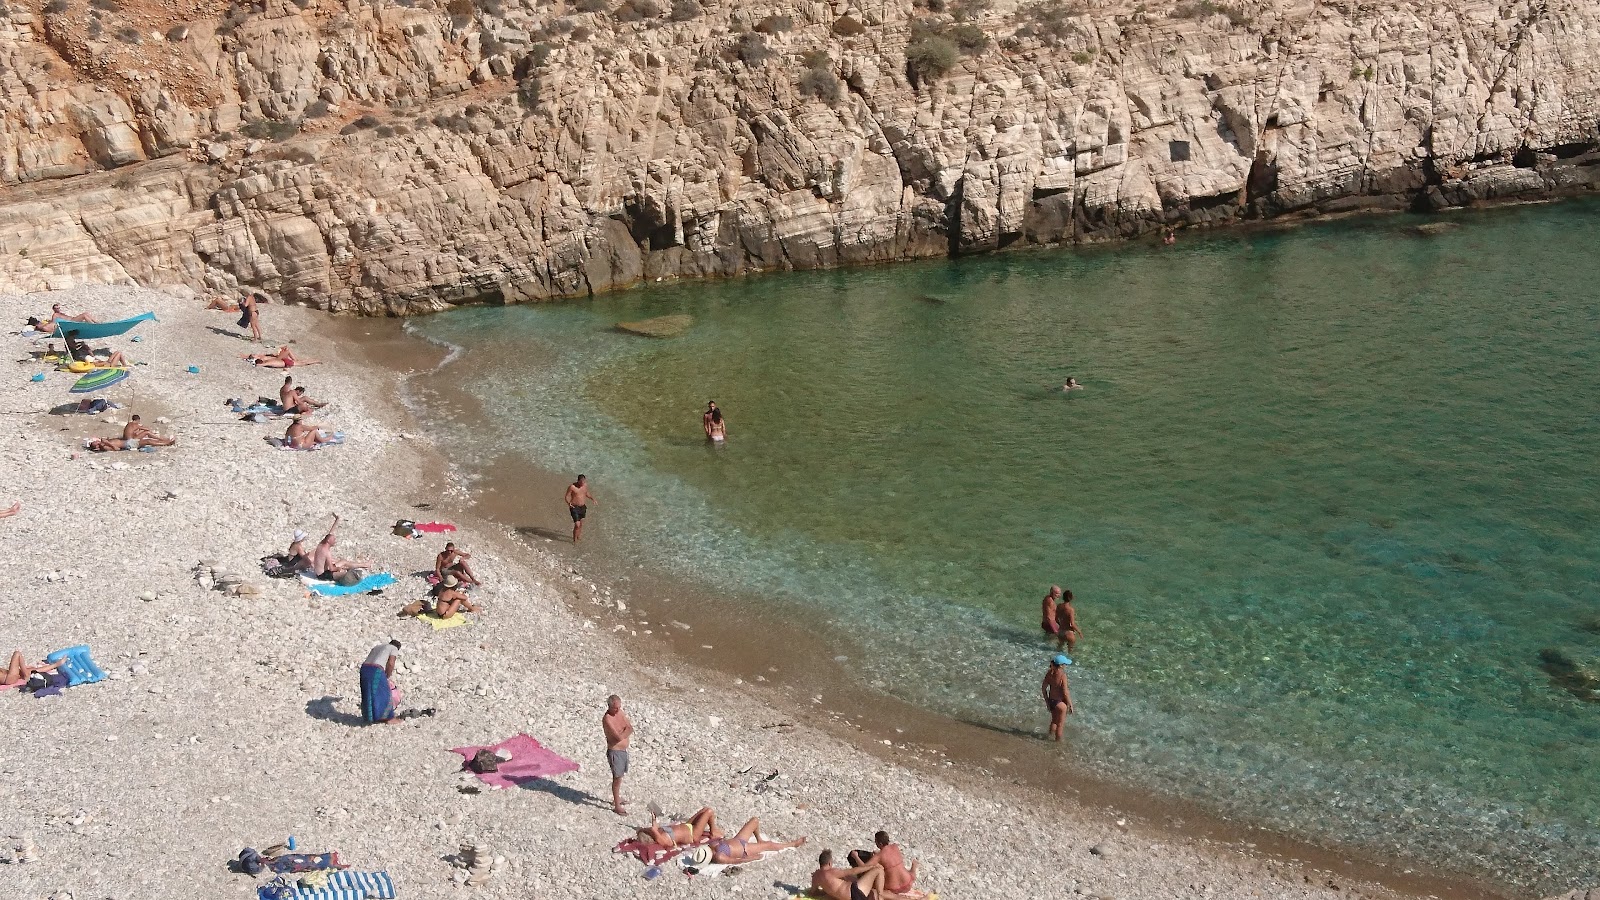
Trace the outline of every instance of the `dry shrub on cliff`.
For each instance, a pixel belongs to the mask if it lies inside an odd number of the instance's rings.
[[[991,9],[993,4],[991,0],[957,0],[948,7],[951,13],[957,22],[963,22],[978,18]]]
[[[542,81],[536,76],[530,76],[522,79],[518,84],[517,97],[519,105],[528,110],[536,108],[539,102],[542,89]]]
[[[793,29],[793,21],[791,17],[786,15],[769,15],[758,22],[753,26],[753,30],[768,35],[777,34],[789,31]]]
[[[453,17],[459,19],[469,19],[474,16],[476,9],[472,0],[449,0],[445,5],[446,12]]]
[[[1048,45],[1060,44],[1073,33],[1075,29],[1071,19],[1084,13],[1083,7],[1077,3],[1070,3],[1065,0],[1046,0],[1020,10],[1018,15],[1026,22],[1014,32],[1019,37],[1036,37]]]
[[[1188,0],[1178,4],[1171,15],[1175,18],[1186,19],[1204,19],[1218,14],[1225,15],[1233,26],[1248,25],[1252,18],[1247,12],[1233,5],[1216,3],[1212,0]]]
[[[662,12],[661,8],[652,0],[625,0],[617,8],[614,15],[619,22],[632,22],[658,18]]]
[[[587,40],[593,33],[591,29],[586,26],[580,26],[574,28],[571,34],[571,40],[575,42],[582,42]]]
[[[66,0],[49,0],[41,10],[48,15],[58,15],[67,12],[68,6]]]
[[[937,32],[918,23],[913,26],[911,39],[906,48],[907,77],[914,86],[940,78],[957,64],[961,52],[955,43]]]
[[[865,32],[866,28],[859,20],[852,16],[847,14],[836,19],[830,28],[835,35],[843,37],[850,37],[859,35]]]
[[[112,12],[120,11],[121,7],[115,0],[90,0],[89,4],[92,9],[103,11]]]
[[[733,53],[748,67],[755,68],[763,65],[775,55],[773,51],[767,47],[764,36],[755,32],[745,32],[734,42]]]
[[[590,13],[597,13],[605,11],[607,8],[606,0],[577,0],[575,7],[579,12]]]
[[[807,69],[800,75],[798,90],[804,96],[816,97],[830,103],[837,102],[842,95],[842,83],[832,70],[832,60],[827,52],[820,50],[812,50],[803,54],[801,59]]]
[[[330,109],[330,105],[328,101],[320,99],[305,107],[304,114],[304,118],[321,118],[327,115]]]
[[[671,20],[675,22],[684,22],[693,20],[701,16],[703,11],[699,3],[694,0],[674,0],[670,16]]]

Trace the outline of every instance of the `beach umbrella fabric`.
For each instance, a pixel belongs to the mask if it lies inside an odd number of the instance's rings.
[[[78,379],[69,389],[69,393],[80,394],[96,392],[121,382],[131,375],[131,370],[126,368],[106,368],[87,373]]]

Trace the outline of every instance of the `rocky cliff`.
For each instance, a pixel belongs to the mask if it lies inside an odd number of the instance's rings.
[[[655,0],[272,0],[248,5],[192,0],[0,0],[0,293],[114,281],[260,287],[285,299],[360,312],[414,313],[474,299],[525,300],[586,294],[646,280],[839,265],[1128,237],[1159,226],[1374,208],[1431,208],[1590,189],[1600,174],[1600,5],[1591,0],[1342,2],[1277,0],[1155,2],[959,0],[779,0],[766,4]]]

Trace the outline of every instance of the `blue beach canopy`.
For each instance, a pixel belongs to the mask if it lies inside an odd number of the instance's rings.
[[[131,330],[142,322],[156,320],[154,312],[147,312],[132,318],[110,322],[83,322],[68,320],[57,320],[53,337],[66,337],[69,332],[78,340],[99,339],[123,334]]]

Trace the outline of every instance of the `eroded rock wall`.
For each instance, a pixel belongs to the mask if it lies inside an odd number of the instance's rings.
[[[371,313],[409,314],[486,296],[514,301],[587,294],[652,279],[842,265],[1134,236],[1153,227],[1368,208],[1438,207],[1587,190],[1600,179],[1600,5],[1590,1],[1327,3],[1068,4],[786,2],[758,5],[556,3],[284,0],[240,7],[212,0],[62,0],[31,8],[7,0],[0,17],[0,293],[131,279],[145,284],[254,285],[291,300]]]

